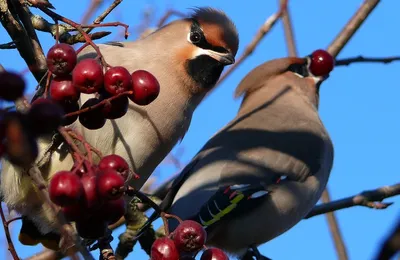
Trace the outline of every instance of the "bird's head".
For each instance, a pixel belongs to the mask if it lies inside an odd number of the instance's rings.
[[[195,8],[189,17],[172,22],[154,33],[153,37],[157,37],[159,41],[164,40],[164,47],[160,44],[161,51],[169,51],[169,58],[173,59],[173,64],[177,64],[180,70],[184,71],[185,81],[189,83],[191,93],[206,93],[216,84],[225,66],[234,64],[239,42],[238,33],[234,24],[224,12],[211,8]]]
[[[329,77],[329,73],[334,69],[334,58],[328,53],[322,50],[318,50],[303,58],[293,57],[289,57],[271,60],[258,66],[249,73],[246,76],[240,83],[235,92],[235,98],[244,95],[244,99],[259,89],[265,87],[280,87],[290,86],[297,90],[310,100],[318,108],[319,96],[319,87],[322,82]]]

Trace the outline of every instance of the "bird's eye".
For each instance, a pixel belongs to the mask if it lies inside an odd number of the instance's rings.
[[[190,41],[195,44],[195,43],[199,43],[202,37],[200,33],[198,32],[192,32],[190,35]]]

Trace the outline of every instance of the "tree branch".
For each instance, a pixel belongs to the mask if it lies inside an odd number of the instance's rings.
[[[47,65],[45,56],[41,45],[35,30],[33,26],[30,18],[32,14],[29,9],[26,5],[22,5],[19,1],[15,0],[13,0],[13,4],[17,12],[19,19],[21,20],[27,34],[30,40],[30,44],[32,47],[33,54],[37,65],[39,70],[45,73],[47,70]]]
[[[223,74],[221,76],[219,80],[216,84],[217,85],[221,84],[240,64],[252,54],[261,41],[273,27],[282,15],[287,7],[287,1],[289,0],[284,0],[280,6],[280,8],[276,13],[269,17],[259,29],[254,37],[251,42],[247,45],[245,49],[241,55],[232,66],[230,66],[228,70]],[[207,93],[207,95],[211,94],[213,90],[212,90]]]
[[[8,249],[10,252],[14,260],[18,260],[21,258],[19,258],[12,241],[9,229],[9,222],[6,220],[3,209],[2,208],[2,202],[0,202],[0,215],[2,220],[3,226],[5,233],[8,245]]]
[[[331,202],[318,205],[313,208],[313,210],[304,218],[306,219],[322,214],[338,210],[356,206],[362,206],[375,209],[385,209],[393,203],[382,203],[381,201],[387,198],[395,196],[400,194],[400,183],[398,183],[390,186],[386,186],[371,190],[364,191],[356,195],[348,197],[338,200]]]
[[[104,0],[91,0],[90,4],[82,18],[80,23],[82,24],[86,24],[88,23],[90,19],[93,15],[100,7],[103,4]]]
[[[380,63],[387,64],[396,61],[400,61],[400,56],[396,56],[386,57],[380,58],[370,57],[356,56],[358,57],[353,57],[349,58],[336,60],[335,65],[336,66],[347,66],[353,63],[365,63],[369,62],[374,63]]]
[[[294,33],[292,28],[292,24],[289,11],[289,7],[287,5],[285,9],[283,12],[281,17],[284,29],[285,36],[287,45],[288,51],[289,56],[297,56],[297,50],[294,38]],[[285,4],[285,0],[279,0],[279,4],[284,5]]]
[[[344,242],[342,233],[341,233],[337,219],[333,212],[327,212],[326,215],[327,220],[331,235],[335,246],[338,259],[343,260],[348,260],[348,256],[347,249]],[[322,194],[321,199],[324,203],[328,203],[331,201],[329,192],[328,187],[326,187]]]
[[[11,13],[10,9],[8,5],[7,0],[0,0],[0,20],[3,26],[6,30],[15,44],[21,56],[25,61],[37,81],[39,81],[47,71],[47,66],[43,69],[41,62],[39,65],[37,62],[31,41],[27,33],[20,22],[15,18],[16,14]]]
[[[400,251],[400,217],[396,224],[393,225],[396,227],[394,227],[392,232],[384,242],[382,245],[378,255],[375,259],[378,260],[387,260],[391,259],[394,255]]]
[[[359,28],[375,8],[381,0],[365,0],[364,2],[353,16],[338,35],[329,46],[326,50],[334,57],[336,57]]]

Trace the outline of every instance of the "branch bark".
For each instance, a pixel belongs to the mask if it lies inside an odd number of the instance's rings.
[[[276,13],[269,17],[259,29],[256,34],[254,38],[252,40],[247,46],[241,55],[236,61],[220,78],[216,85],[218,85],[226,79],[240,64],[252,54],[261,41],[274,26],[279,19],[282,15],[287,6],[287,0],[282,3],[280,7],[280,8]],[[210,90],[207,95],[211,94],[213,90]]]
[[[348,255],[346,247],[344,242],[342,233],[341,233],[337,219],[333,212],[327,212],[326,215],[327,220],[331,235],[335,246],[338,259],[343,260],[348,260]],[[328,203],[331,201],[329,192],[328,187],[326,187],[322,195],[321,199],[324,203]]]
[[[7,0],[0,0],[0,20],[3,27],[4,27],[14,43],[15,43],[20,55],[25,61],[38,83],[42,77],[43,77],[47,70],[47,66],[43,67],[43,64],[41,58],[34,55],[38,51],[34,51],[31,40],[28,35],[20,21],[15,18],[18,15],[11,13]]]
[[[362,206],[375,209],[384,209],[393,204],[391,203],[382,203],[383,199],[395,196],[400,195],[400,183],[398,183],[393,185],[381,187],[373,190],[364,191],[356,195],[348,197],[342,199],[327,203],[322,204],[315,206],[311,212],[304,218],[307,219],[312,217],[330,212],[339,210],[356,206]]]
[[[353,57],[344,59],[336,60],[335,65],[336,66],[347,66],[353,63],[368,63],[366,62],[375,63],[380,63],[387,64],[396,61],[400,61],[400,56],[395,56],[379,58],[372,57],[356,56],[358,57]]]
[[[367,18],[375,8],[381,0],[365,0],[364,2],[353,16],[338,35],[332,42],[326,50],[334,57],[338,56],[338,55],[344,47],[353,36]]]
[[[283,11],[281,19],[283,24],[284,30],[287,46],[289,56],[293,56],[296,57],[297,55],[297,50],[295,42],[293,27],[292,25],[290,13],[288,5],[287,5],[284,11]],[[281,5],[285,5],[285,0],[278,0]]]
[[[374,259],[379,260],[388,260],[392,258],[396,253],[400,252],[400,217],[396,224],[394,224],[394,227],[392,232],[384,242],[382,245],[377,257]]]

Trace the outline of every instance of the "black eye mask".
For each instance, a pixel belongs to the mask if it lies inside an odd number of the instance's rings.
[[[192,18],[192,22],[190,34],[190,39],[194,45],[195,45],[200,48],[212,50],[221,53],[228,53],[228,50],[220,46],[214,46],[207,41],[205,36],[198,21]]]

